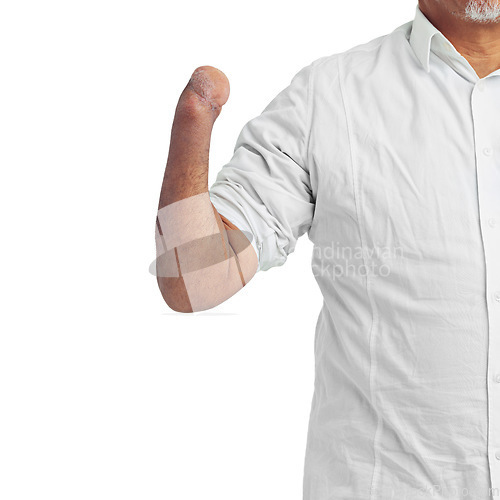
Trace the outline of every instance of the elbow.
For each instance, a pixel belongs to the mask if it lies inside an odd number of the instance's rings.
[[[176,312],[183,313],[188,313],[199,312],[211,309],[220,304],[224,300],[215,300],[215,296],[213,294],[207,293],[196,297],[195,306],[193,309],[193,304],[190,299],[183,280],[182,278],[167,278],[157,277],[157,280],[160,291],[165,302],[169,308]],[[204,300],[200,300],[202,296]]]
[[[183,313],[192,313],[193,310],[186,291],[182,279],[174,278],[166,278],[158,277],[157,280],[160,292],[165,302],[169,308],[176,312]]]

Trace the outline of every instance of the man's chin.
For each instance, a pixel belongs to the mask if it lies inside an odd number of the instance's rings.
[[[500,23],[500,2],[488,0],[470,0],[467,5],[464,12],[461,17],[467,21],[483,24]]]

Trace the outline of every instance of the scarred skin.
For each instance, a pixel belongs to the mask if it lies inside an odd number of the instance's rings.
[[[213,126],[229,96],[229,81],[222,71],[210,66],[201,66],[196,69],[180,96],[176,109],[172,128],[169,153],[160,195],[156,230],[157,252],[157,279],[162,296],[170,308],[179,312],[194,312],[209,309],[221,303],[242,288],[255,274],[258,264],[257,256],[247,237],[233,224],[218,213],[208,198],[208,177],[210,140]]]
[[[208,168],[210,141],[213,126],[229,96],[230,87],[227,77],[219,70],[210,66],[201,66],[194,71],[191,78],[181,94],[176,109],[171,133],[170,146],[165,173],[160,195],[159,209],[170,203],[204,192],[208,192]]]
[[[244,234],[215,210],[208,197],[208,167],[211,133],[214,124],[229,96],[229,81],[222,71],[210,66],[201,66],[195,70],[179,99],[172,128],[170,148],[160,196],[159,209],[161,224],[157,221],[156,231],[158,284],[166,303],[173,309],[180,312],[192,312],[214,307],[234,294],[252,278],[258,267],[257,255]],[[500,67],[500,16],[478,22],[477,15],[482,15],[487,7],[493,12],[500,12],[500,0],[419,0],[419,6],[424,14],[444,35],[467,60],[481,79]],[[175,210],[161,210],[180,201]],[[178,246],[167,248],[176,241],[183,242]],[[471,5],[474,11],[475,20],[471,20]]]

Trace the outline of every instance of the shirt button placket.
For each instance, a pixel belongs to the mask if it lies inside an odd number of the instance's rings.
[[[477,82],[472,91],[472,109],[476,150],[476,167],[479,210],[485,259],[488,319],[489,325],[487,394],[488,400],[488,455],[492,491],[500,491],[500,361],[498,355],[500,347],[500,232],[496,228],[497,223],[496,218],[500,211],[500,178],[496,170],[500,167],[497,163],[496,145],[500,144],[500,130],[494,123],[494,117],[500,115],[500,105],[495,98],[500,90],[500,82],[487,77]]]

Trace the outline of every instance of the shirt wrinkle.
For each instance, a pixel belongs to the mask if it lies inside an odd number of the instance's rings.
[[[212,205],[233,224],[250,235],[259,260],[259,273],[283,265],[294,251],[298,239],[307,232],[313,247],[310,267],[323,297],[314,335],[314,383],[304,461],[303,500],[467,500],[500,499],[500,201],[500,69],[480,79],[469,63],[415,6],[415,18],[385,35],[340,53],[320,57],[299,71],[261,114],[244,125],[230,161],[222,168],[210,190]]]

